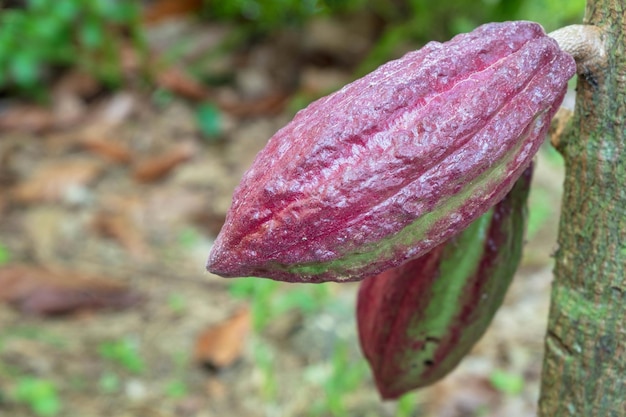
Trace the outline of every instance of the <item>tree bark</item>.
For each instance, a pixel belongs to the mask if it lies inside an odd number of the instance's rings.
[[[584,23],[600,26],[605,31],[608,62],[604,67],[592,69],[578,78],[575,115],[569,130],[557,147],[565,159],[566,174],[555,271],[548,328],[546,337],[539,410],[540,417],[626,417],[626,0],[588,0]]]

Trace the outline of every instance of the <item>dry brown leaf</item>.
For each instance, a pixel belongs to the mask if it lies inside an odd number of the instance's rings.
[[[281,93],[280,92],[254,100],[238,101],[222,99],[218,99],[220,107],[223,111],[227,112],[234,116],[241,117],[252,117],[277,114],[283,111],[290,98],[289,94]]]
[[[123,309],[133,306],[142,301],[142,296],[120,283],[102,278],[89,277],[73,271],[50,270],[42,267],[16,264],[0,268],[0,301],[9,303],[24,313],[39,315],[50,315],[67,314],[85,310],[108,309]]]
[[[168,227],[177,227],[173,225],[185,224],[196,217],[201,213],[205,212],[207,206],[208,194],[195,190],[174,185],[169,182],[157,188],[151,190],[146,196],[144,201],[145,203],[143,214],[147,224],[158,224]]]
[[[127,213],[106,213],[102,212],[95,216],[94,223],[95,230],[104,236],[112,238],[116,240],[135,258],[139,260],[145,260],[149,259],[150,251],[148,246],[145,241],[144,237],[138,228],[136,224]]]
[[[21,203],[46,202],[58,201],[67,197],[69,192],[76,188],[86,186],[96,179],[103,169],[102,165],[97,161],[90,159],[71,159],[69,160],[52,162],[42,165],[33,173],[31,177],[15,186],[12,190],[12,198]]]
[[[93,96],[100,90],[102,86],[98,80],[92,75],[86,72],[74,69],[65,73],[59,80],[54,87],[55,93],[63,93],[85,98]]]
[[[77,124],[84,118],[87,113],[87,106],[80,97],[72,93],[63,91],[58,91],[53,94],[54,118],[54,128],[58,129],[72,126]]]
[[[53,103],[50,107],[46,107],[28,104],[15,104],[0,113],[0,130],[31,132],[32,133],[40,133],[68,127],[76,124],[82,120],[87,113],[87,107],[81,97],[61,84],[59,88],[55,88],[52,94]]]
[[[104,158],[108,161],[118,163],[129,163],[132,158],[132,153],[128,145],[116,139],[121,135],[118,130],[120,125],[127,121],[138,109],[138,100],[132,94],[128,93],[120,92],[109,98],[100,102],[95,110],[91,112],[91,116],[89,122],[82,128],[77,131],[73,132],[74,141],[86,150]]]
[[[191,143],[183,143],[159,155],[147,158],[137,163],[133,171],[133,177],[140,182],[152,182],[161,179],[170,173],[175,167],[191,158],[195,151],[195,146]]]
[[[165,20],[181,16],[195,12],[201,9],[203,5],[203,0],[159,0],[150,3],[145,10],[143,18],[144,22],[148,24],[155,24]]]
[[[27,239],[29,251],[32,255],[32,259],[43,265],[53,264],[58,261],[60,254],[68,245],[65,235],[70,224],[76,224],[76,218],[71,218],[66,208],[56,205],[40,204],[23,211],[21,225],[23,233],[22,239]]]
[[[96,136],[92,135],[84,137],[81,141],[82,147],[88,151],[100,156],[111,162],[118,163],[129,163],[132,158],[131,150],[124,144],[118,141],[111,140],[104,136]]]
[[[194,358],[196,362],[208,365],[218,369],[230,366],[242,355],[245,345],[246,340],[251,328],[251,315],[249,309],[246,307],[236,311],[233,315],[222,322],[212,326],[202,332],[196,340],[194,352]]]
[[[181,96],[194,100],[201,100],[206,99],[209,94],[207,87],[193,78],[182,69],[179,67],[169,67],[158,72],[156,76],[156,81],[159,86]]]
[[[56,124],[56,118],[53,109],[29,105],[14,105],[0,113],[0,130],[15,130],[38,133],[49,130],[54,128]]]
[[[138,99],[131,92],[120,92],[105,100],[99,105],[97,110],[94,115],[94,119],[91,123],[107,127],[119,126],[129,119],[138,109]]]

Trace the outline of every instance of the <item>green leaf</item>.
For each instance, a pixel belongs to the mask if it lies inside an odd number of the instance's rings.
[[[543,188],[537,187],[533,187],[530,193],[529,200],[529,209],[527,231],[527,238],[530,239],[535,236],[537,232],[539,232],[550,218],[555,210],[555,205],[554,196],[550,192]]]
[[[114,341],[109,341],[102,343],[99,347],[99,353],[104,358],[117,362],[128,370],[134,373],[140,373],[144,371],[145,367],[144,362],[140,354],[137,343],[129,338],[126,338]]]
[[[188,394],[188,389],[185,383],[179,380],[176,380],[169,383],[166,388],[166,393],[169,397],[174,398],[179,398],[184,397]]]
[[[47,43],[52,42],[66,42],[69,40],[62,38],[64,23],[58,19],[44,18],[33,21],[31,34],[37,39]],[[42,49],[42,44],[37,47]]]
[[[37,11],[44,10],[48,8],[50,3],[50,0],[28,0],[28,8],[32,11]]]
[[[196,111],[196,121],[203,135],[209,138],[214,138],[220,134],[222,130],[221,111],[214,105],[206,103],[199,106]]]
[[[103,373],[100,378],[98,382],[98,387],[99,385],[100,390],[107,394],[110,394],[116,392],[120,389],[120,378],[114,372],[110,372],[106,371],[108,372]]]
[[[175,313],[179,314],[183,313],[186,309],[187,305],[187,301],[183,294],[177,293],[173,293],[168,296],[167,300],[167,304],[170,310]]]
[[[0,265],[2,265],[8,263],[10,259],[10,253],[8,249],[4,246],[1,243],[0,246]]]
[[[67,0],[53,0],[47,2],[53,6],[50,10],[51,14],[52,12],[51,18],[55,18],[66,22],[70,21],[76,18],[80,12],[86,8],[86,7],[83,1]]]
[[[198,245],[199,241],[201,240],[201,236],[198,231],[192,228],[185,228],[178,234],[178,241],[181,246],[186,249],[191,249]]]
[[[95,48],[103,45],[105,40],[105,35],[103,31],[103,26],[94,20],[84,22],[84,23],[80,28],[80,38],[83,45],[90,49],[95,49]]]
[[[410,393],[404,395],[398,399],[397,404],[396,417],[409,417],[415,415],[415,411],[417,408],[418,400],[414,393]]]
[[[130,22],[138,17],[140,9],[136,1],[129,1],[96,0],[95,3],[97,6],[97,13],[106,19],[117,23]]]
[[[504,371],[500,370],[495,370],[490,377],[490,381],[493,387],[498,390],[504,393],[511,395],[518,395],[523,391],[524,387],[524,380],[522,376]]]
[[[40,399],[33,404],[33,411],[39,416],[44,416],[44,417],[57,415],[60,410],[61,404],[59,398],[55,396],[47,396]]]
[[[38,57],[26,50],[23,51],[15,55],[12,62],[10,62],[10,71],[16,83],[22,86],[33,86],[38,80],[40,75],[39,72],[39,62]]]
[[[0,15],[0,21],[2,24],[2,31],[17,33],[20,29],[24,27],[27,20],[26,14],[20,11],[16,10],[10,10],[4,11]]]
[[[37,416],[48,417],[56,415],[61,410],[61,403],[55,386],[51,381],[30,377],[24,377],[19,380],[15,393],[15,399],[19,402],[29,405]]]

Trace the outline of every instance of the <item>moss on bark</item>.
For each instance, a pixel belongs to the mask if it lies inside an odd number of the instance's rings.
[[[605,30],[608,61],[602,68],[591,68],[578,79],[575,115],[568,132],[557,147],[566,160],[566,175],[548,329],[539,408],[539,417],[609,417],[626,416],[626,0],[590,0],[587,4],[585,23],[599,26]]]

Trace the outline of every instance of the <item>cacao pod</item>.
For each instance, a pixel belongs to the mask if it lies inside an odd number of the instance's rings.
[[[231,207],[209,257],[207,270],[226,277],[255,276],[298,282],[351,281],[369,277],[426,253],[463,229],[505,196],[536,153],[566,90],[567,81],[575,73],[575,62],[533,22],[490,23],[444,43],[433,42],[381,67],[338,91],[311,104],[269,140],[235,190]]]
[[[529,167],[506,197],[462,232],[425,255],[363,281],[360,285],[357,301],[357,321],[361,348],[372,369],[379,392],[384,399],[396,398],[410,390],[432,384],[450,372],[468,352],[484,333],[501,303],[521,259],[526,212],[526,204],[532,171]]]

